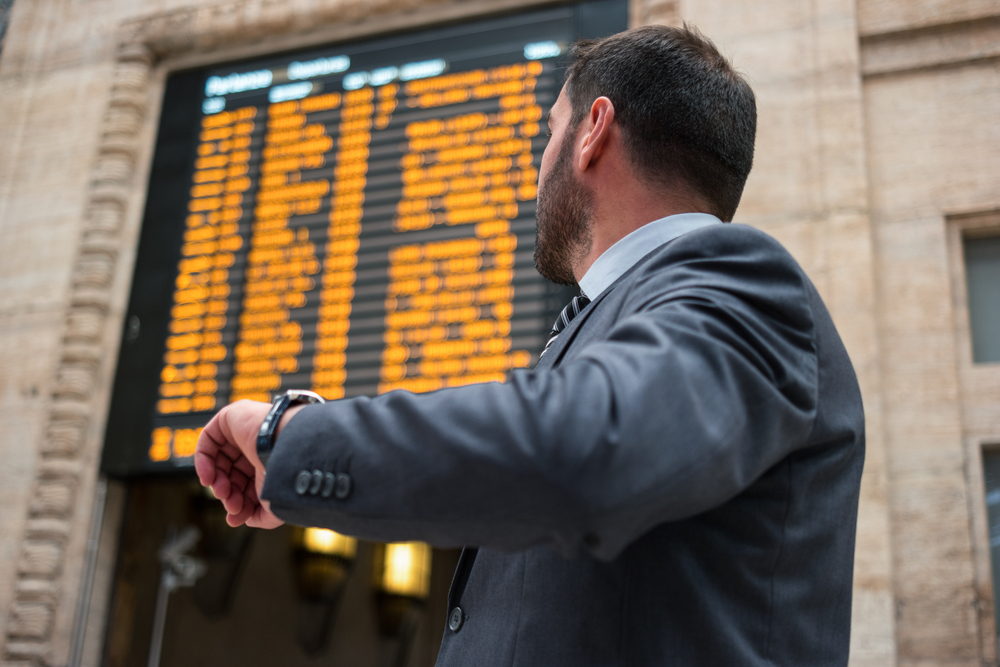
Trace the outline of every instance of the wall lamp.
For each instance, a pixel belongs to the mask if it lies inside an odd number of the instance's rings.
[[[428,544],[420,542],[380,544],[376,546],[373,571],[375,598],[379,631],[383,636],[396,639],[398,643],[395,659],[392,664],[401,667],[406,664],[410,646],[415,635],[421,612],[429,596],[432,558],[431,548]]]
[[[326,648],[333,617],[346,584],[357,552],[357,539],[327,529],[294,527],[293,532],[293,557],[296,585],[300,600],[297,640],[308,655],[318,655]]]

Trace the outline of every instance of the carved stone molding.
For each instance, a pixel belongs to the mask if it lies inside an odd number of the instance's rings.
[[[148,49],[119,49],[116,70],[102,127],[99,146],[91,170],[90,190],[73,270],[55,379],[43,439],[37,449],[39,457],[20,555],[14,599],[6,628],[3,659],[39,665],[51,664],[53,649],[51,642],[63,588],[67,544],[73,532],[72,521],[81,482],[96,472],[84,461],[96,461],[98,456],[86,456],[85,447],[99,448],[98,442],[88,442],[87,434],[93,432],[99,383],[107,381],[108,351],[105,344],[112,285],[121,243],[120,232],[134,178],[140,133],[149,95],[148,76],[154,61]]]

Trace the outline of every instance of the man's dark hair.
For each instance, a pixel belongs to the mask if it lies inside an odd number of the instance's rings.
[[[576,128],[596,98],[606,96],[612,102],[629,157],[654,184],[680,178],[706,200],[715,215],[726,222],[733,218],[752,164],[756,126],[756,101],[750,86],[719,52],[713,43],[692,27],[679,28],[663,26],[643,26],[604,39],[579,41],[571,49],[573,64],[569,67],[567,88],[573,111],[570,128]]]

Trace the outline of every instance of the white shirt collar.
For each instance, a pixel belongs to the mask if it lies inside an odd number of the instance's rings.
[[[622,238],[600,255],[579,282],[581,291],[593,300],[598,296],[641,259],[660,246],[688,232],[713,224],[721,224],[721,220],[712,215],[703,213],[685,213],[665,217],[646,224]]]

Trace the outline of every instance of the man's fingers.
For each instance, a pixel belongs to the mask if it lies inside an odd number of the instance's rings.
[[[218,422],[218,414],[206,426],[202,431],[199,437],[194,458],[196,472],[202,485],[209,486],[215,481],[216,462],[219,457],[221,446],[224,442]]]
[[[269,508],[269,503],[266,501],[260,501],[254,512],[253,516],[246,522],[248,526],[266,529],[272,529],[284,524],[284,522],[272,513]]]
[[[195,470],[200,482],[203,486],[212,486],[216,479],[216,461],[215,457],[206,452],[199,449],[194,456],[194,462]]]
[[[252,484],[250,484],[241,492],[232,494],[232,498],[239,498],[240,507],[235,511],[228,512],[227,521],[230,526],[237,526],[245,523],[250,526],[265,527],[258,524],[254,519],[260,515],[261,507],[259,500],[256,499],[256,493]]]
[[[244,495],[242,491],[236,488],[232,488],[229,494],[226,498],[222,499],[222,503],[228,514],[233,515],[242,513],[247,505],[244,501]]]
[[[254,514],[255,506],[250,502],[241,494],[233,494],[240,498],[241,510],[234,512],[229,512],[227,516],[227,523],[233,527],[245,524]]]
[[[238,471],[248,478],[254,478],[257,472],[252,463],[245,457],[241,457],[234,460],[232,464],[235,471]]]
[[[249,477],[239,470],[235,468],[230,471],[229,476],[230,483],[234,490],[241,493],[246,493],[248,487],[252,487],[255,485],[252,483],[253,477]]]
[[[223,501],[232,493],[232,488],[228,476],[220,471],[219,470],[211,486],[213,492],[216,497],[217,498]]]
[[[232,526],[245,524],[263,528],[273,528],[282,524],[259,499],[259,490],[263,482],[263,469],[256,455],[256,434],[264,417],[270,408],[270,404],[248,401],[239,401],[222,409],[203,429],[195,455],[195,468],[202,485],[210,486],[227,511],[227,522]]]

